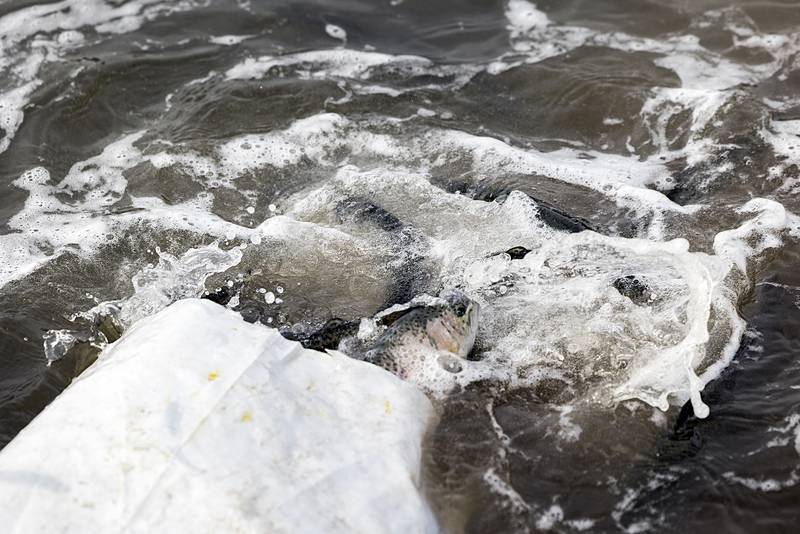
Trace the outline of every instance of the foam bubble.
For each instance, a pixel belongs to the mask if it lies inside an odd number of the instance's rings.
[[[227,46],[232,46],[240,43],[252,37],[252,35],[224,35],[220,36],[213,36],[209,38],[209,42],[220,45]]]
[[[411,69],[425,68],[433,65],[431,61],[423,57],[406,55],[394,55],[372,52],[343,49],[321,50],[275,57],[271,56],[264,56],[256,59],[250,58],[226,71],[226,79],[250,79],[264,77],[273,68],[301,65],[310,65],[312,74],[316,72],[323,78],[334,77],[359,78],[365,76],[370,69],[378,66],[390,64],[406,66]]]
[[[539,30],[543,29],[550,24],[550,20],[545,13],[537,9],[535,4],[524,0],[510,0],[507,5],[505,14],[509,22],[509,28],[512,39],[528,34],[533,30]]]
[[[564,519],[564,514],[563,509],[559,506],[555,504],[541,514],[539,516],[536,521],[536,528],[543,531],[549,531],[558,523]]]
[[[326,34],[333,38],[341,41],[346,42],[347,38],[347,34],[345,30],[341,27],[337,25],[331,24],[326,24],[325,29]]]

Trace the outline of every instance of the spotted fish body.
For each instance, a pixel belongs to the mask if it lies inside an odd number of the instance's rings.
[[[474,343],[478,326],[479,305],[460,291],[452,291],[441,296],[445,303],[413,308],[393,323],[378,339],[372,349],[366,353],[366,360],[382,367],[402,377],[407,376],[408,370],[428,355],[437,353],[460,358],[466,357]]]
[[[302,344],[304,348],[322,351],[329,349],[336,349],[342,340],[356,335],[358,331],[358,322],[335,318],[330,320],[321,328],[307,335],[299,335],[287,330],[281,332],[284,337],[291,340],[298,341]]]

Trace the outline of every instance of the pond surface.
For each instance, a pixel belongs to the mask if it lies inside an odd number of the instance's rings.
[[[227,287],[235,296],[227,305],[251,320],[297,333],[334,318],[355,321],[417,296],[459,288],[482,306],[477,341],[466,363],[449,381],[423,373],[416,378],[441,413],[425,444],[425,489],[448,532],[795,532],[800,517],[800,230],[800,2],[746,0],[487,0],[195,1],[7,0],[0,5],[0,446],[5,445],[127,326],[176,300]]]

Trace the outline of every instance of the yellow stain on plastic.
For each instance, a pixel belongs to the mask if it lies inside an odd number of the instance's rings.
[[[392,406],[389,400],[385,400],[384,405],[384,410],[387,415],[391,415],[392,413]]]
[[[244,412],[241,417],[240,420],[242,422],[249,422],[253,420],[253,418],[250,412]]]
[[[213,371],[208,374],[208,381],[213,381],[217,379],[219,375],[216,371]]]

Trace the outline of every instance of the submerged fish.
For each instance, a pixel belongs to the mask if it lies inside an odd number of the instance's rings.
[[[461,370],[460,358],[465,358],[473,347],[478,327],[479,305],[461,291],[452,290],[442,294],[440,303],[412,307],[394,321],[380,336],[371,349],[366,352],[365,360],[380,366],[402,377],[406,377],[411,368],[421,365],[428,355],[438,354],[440,363],[449,371],[456,372]]]
[[[397,260],[390,268],[393,280],[384,305],[388,307],[397,304],[407,302],[417,295],[429,290],[433,279],[432,267],[426,261],[424,252],[429,246],[424,235],[418,230],[381,206],[363,197],[350,197],[337,204],[335,208],[341,222],[347,221],[355,223],[372,225],[391,235],[389,242],[393,255]]]
[[[292,332],[291,330],[285,329],[281,331],[282,336],[291,340],[300,342],[304,348],[322,351],[329,349],[337,349],[343,340],[355,336],[359,328],[359,323],[356,321],[349,321],[338,318],[334,318],[329,320],[321,327],[308,334]]]
[[[473,347],[478,327],[479,305],[459,290],[449,290],[430,302],[420,302],[416,299],[405,306],[395,306],[380,313],[374,318],[374,325],[385,330],[370,342],[358,338],[359,322],[335,318],[328,321],[322,326],[310,333],[304,334],[285,330],[281,332],[284,337],[300,342],[304,347],[317,350],[338,349],[354,358],[361,359],[382,367],[402,377],[408,377],[410,369],[423,365],[428,356],[435,355],[441,367],[450,372],[459,372],[462,366],[459,360],[466,357]]]

